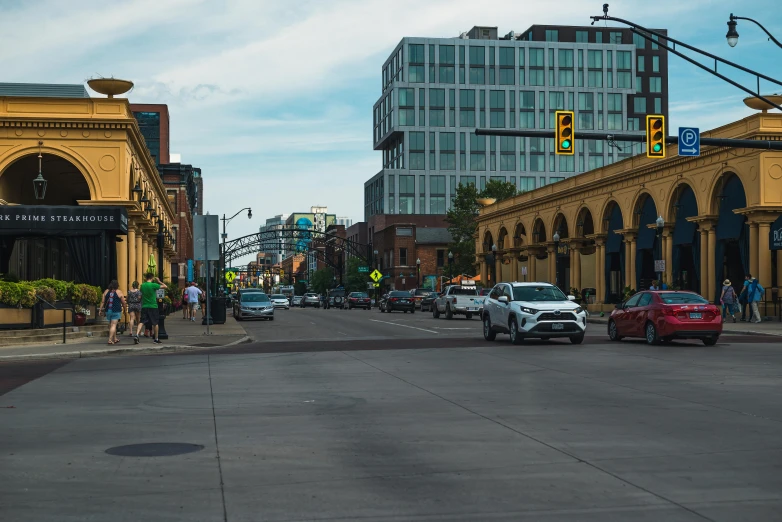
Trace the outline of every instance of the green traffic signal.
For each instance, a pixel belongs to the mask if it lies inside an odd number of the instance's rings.
[[[653,147],[653,151],[656,152],[660,152],[662,148],[662,146],[660,143],[656,143]]]
[[[565,149],[570,149],[571,144],[570,140],[564,140],[561,145],[562,148]]]

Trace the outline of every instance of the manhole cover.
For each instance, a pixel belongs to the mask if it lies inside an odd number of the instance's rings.
[[[203,445],[184,443],[143,443],[138,444],[119,446],[107,449],[106,453],[111,455],[129,457],[151,457],[172,456],[190,453],[202,450],[204,447]]]

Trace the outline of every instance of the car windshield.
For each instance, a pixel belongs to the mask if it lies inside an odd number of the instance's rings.
[[[411,295],[409,292],[397,291],[393,291],[388,295],[391,297],[411,297]]]
[[[272,299],[286,299],[287,301],[287,296],[280,294],[276,294],[271,296]]]
[[[366,298],[369,296],[365,293],[359,292],[354,292],[350,294],[350,297],[359,298]]]
[[[687,293],[670,292],[666,293],[662,293],[658,294],[664,304],[709,304],[709,301],[699,295],[692,293]]]
[[[451,288],[450,295],[466,295],[473,296],[478,295],[477,289],[473,287],[459,287],[455,288]]]
[[[429,295],[431,291],[423,289],[416,289],[413,294],[413,295],[418,296],[425,296]]]
[[[250,293],[246,293],[241,296],[241,302],[270,302],[269,297],[265,293],[259,292],[252,292]]]
[[[568,299],[559,288],[552,286],[522,286],[513,288],[513,301],[529,301],[533,302],[550,301],[565,301]]]

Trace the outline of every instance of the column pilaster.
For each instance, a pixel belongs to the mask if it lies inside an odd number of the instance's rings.
[[[117,280],[120,288],[123,292],[127,292],[128,288],[128,270],[129,266],[128,257],[128,238],[124,237],[122,242],[115,242],[116,248],[117,272]]]
[[[664,275],[664,282],[668,285],[669,289],[673,283],[672,263],[673,253],[673,231],[670,226],[666,226],[663,232],[665,268]]]
[[[716,263],[715,255],[716,245],[716,229],[712,226],[708,231],[708,247],[707,260],[708,266],[707,293],[708,295],[703,294],[709,301],[713,301],[715,297]]]
[[[749,253],[750,271],[753,277],[758,277],[759,273],[759,262],[758,249],[759,245],[758,228],[758,223],[754,222],[749,222],[750,230],[750,249]]]
[[[128,278],[127,290],[132,289],[132,282],[137,279],[136,266],[137,268],[136,243],[136,236],[135,229],[131,224],[128,228],[127,240]]]
[[[519,266],[518,253],[513,252],[511,259],[511,282],[519,281]]]

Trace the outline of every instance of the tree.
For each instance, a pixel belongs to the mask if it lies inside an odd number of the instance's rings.
[[[318,294],[324,294],[331,288],[333,281],[333,274],[331,270],[326,268],[321,268],[314,273],[311,278],[310,283],[311,288]]]
[[[458,186],[450,209],[448,210],[446,220],[449,224],[448,229],[453,241],[448,247],[454,256],[453,267],[453,276],[465,273],[472,275],[475,273],[475,237],[477,226],[475,221],[480,207],[476,200],[480,197],[495,198],[499,201],[512,197],[518,193],[513,183],[497,180],[489,180],[486,184],[484,190],[479,193],[473,184]]]
[[[307,291],[307,284],[301,281],[299,281],[295,283],[294,287],[294,291],[295,295],[299,296],[303,296]]]
[[[359,267],[364,266],[364,262],[356,257],[352,257],[347,260],[345,287],[346,292],[367,291],[367,282],[370,281],[368,273],[363,273],[359,272]]]

